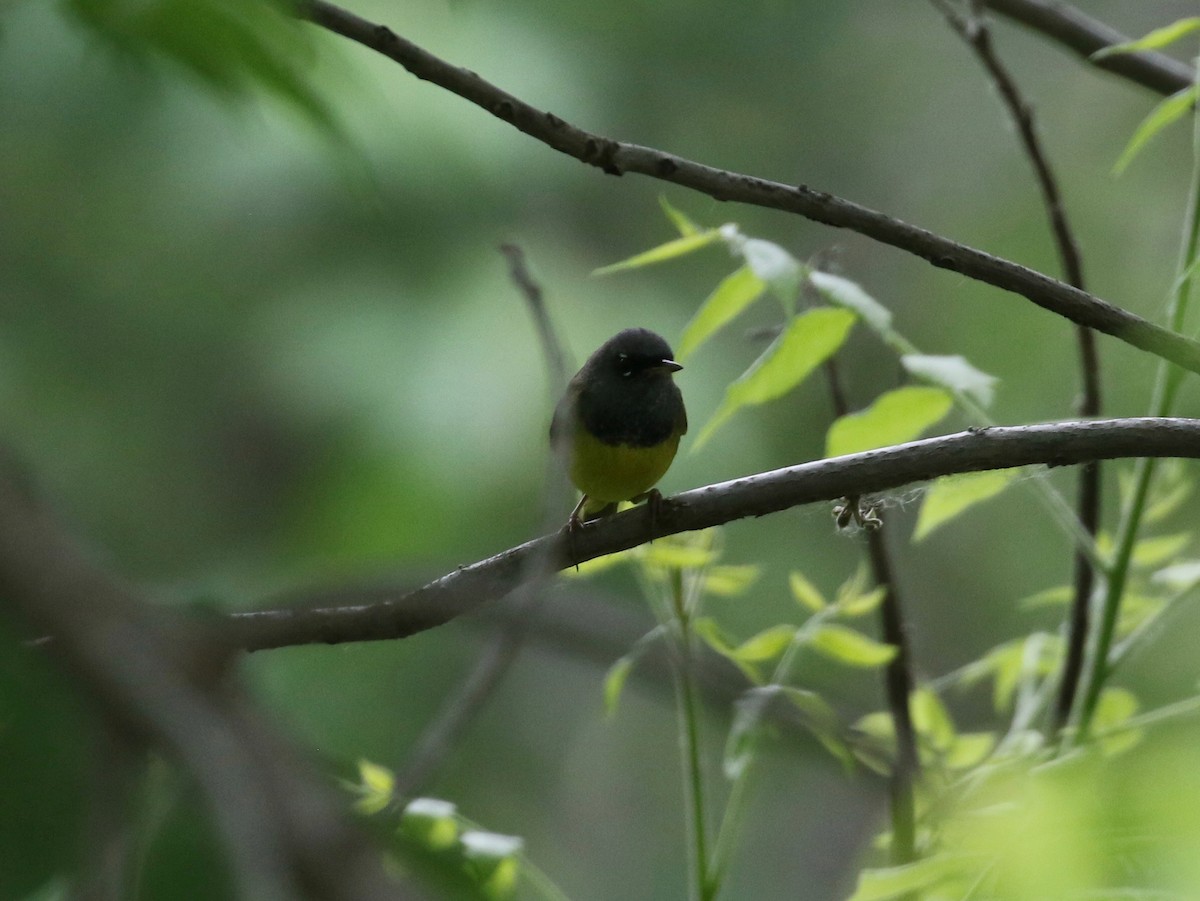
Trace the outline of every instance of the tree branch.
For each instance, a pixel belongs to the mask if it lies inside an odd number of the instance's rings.
[[[1129,38],[1107,25],[1062,2],[1047,0],[984,0],[986,6],[1003,15],[1032,29],[1073,51],[1091,65],[1133,81],[1164,95],[1170,95],[1186,88],[1194,82],[1194,74],[1187,65],[1163,54],[1152,52],[1116,55],[1095,60],[1090,57],[1097,51],[1112,45],[1127,42]]]
[[[199,623],[143,601],[133,589],[110,576],[77,547],[30,492],[9,461],[0,461],[0,613],[22,619],[54,636],[51,652],[95,701],[113,728],[162,750],[184,765],[205,793],[243,896],[268,901],[302,898],[344,901],[413,897],[384,874],[381,853],[346,821],[345,804],[294,751],[263,725],[236,688],[229,672],[229,649]]]
[[[614,175],[638,173],[689,188],[719,200],[739,202],[793,213],[830,226],[849,229],[922,258],[935,265],[1020,295],[1047,310],[1169,360],[1186,369],[1200,373],[1200,345],[1085,292],[1016,263],[964,245],[847,200],[803,185],[790,185],[711,167],[651,148],[613,140],[573,126],[552,113],[541,111],[484,80],[476,73],[449,64],[383,26],[368,21],[323,0],[307,0],[299,13],[318,25],[357,42],[392,59],[420,79],[427,80],[471,102],[528,135],[565,154]]]
[[[701,487],[667,499],[653,521],[653,538],[705,528],[748,517],[757,517],[810,503],[878,493],[949,474],[1040,464],[1060,466],[1125,457],[1200,457],[1200,420],[1151,417],[976,429],[867,452],[811,462]],[[528,560],[539,559],[552,571],[636,546],[651,537],[649,512],[642,507],[589,523],[571,537],[563,531],[531,541],[452,572],[408,594],[371,603],[313,609],[278,609],[232,614],[225,618],[222,634],[238,648],[257,650],[312,643],[336,643],[403,638],[445,623],[513,590],[529,572]]]

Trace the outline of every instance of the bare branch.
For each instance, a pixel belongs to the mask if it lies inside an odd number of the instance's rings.
[[[391,31],[322,0],[309,0],[300,13],[320,26],[369,47],[397,62],[415,76],[453,92],[552,148],[613,175],[635,172],[692,189],[720,200],[738,202],[793,213],[833,227],[846,228],[925,259],[936,267],[951,270],[1022,296],[1044,308],[1081,325],[1093,328],[1196,372],[1200,372],[1200,345],[1094,296],[1021,265],[956,242],[855,203],[803,185],[789,185],[708,166],[655,149],[613,140],[573,126],[552,113],[542,111],[493,85],[471,71],[451,65]]]
[[[977,429],[842,457],[820,460],[698,488],[667,499],[651,524],[647,509],[639,508],[589,523],[570,538],[564,531],[536,539],[450,573],[408,594],[372,603],[317,609],[274,609],[228,615],[222,632],[238,648],[257,650],[311,643],[335,643],[402,638],[443,624],[513,590],[526,577],[528,560],[541,559],[553,570],[640,545],[649,538],[705,528],[748,517],[756,517],[815,502],[873,494],[949,474],[1041,464],[1064,466],[1100,459],[1131,457],[1169,457],[1200,458],[1200,420],[1149,417]]]
[[[197,623],[186,621],[167,609],[146,604],[130,587],[117,581],[84,554],[33,497],[6,460],[0,473],[0,613],[21,618],[55,636],[51,651],[119,731],[161,749],[184,765],[204,791],[244,897],[274,901],[288,899],[376,899],[412,897],[384,874],[382,856],[345,818],[345,804],[285,743],[263,726],[232,682],[228,649]]]
[[[1096,51],[1112,45],[1127,42],[1129,38],[1107,25],[1062,2],[1047,0],[984,0],[987,7],[1034,30],[1070,49],[1092,65],[1135,82],[1164,95],[1170,95],[1186,88],[1194,82],[1195,75],[1188,66],[1166,55],[1154,52],[1115,55],[1097,60],[1090,58]]]

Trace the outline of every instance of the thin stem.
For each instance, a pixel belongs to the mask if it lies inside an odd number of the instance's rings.
[[[883,638],[898,650],[884,671],[885,691],[896,734],[897,756],[890,782],[890,800],[892,828],[891,859],[894,865],[909,863],[916,858],[915,809],[914,784],[919,774],[919,764],[916,735],[909,704],[913,689],[911,666],[911,651],[907,636],[900,599],[892,573],[882,529],[867,530],[869,556],[875,581],[886,590],[880,608]]]
[[[1110,653],[1135,546],[1155,469],[1154,459],[1142,457],[1135,466],[1134,485],[1130,499],[1122,515],[1106,591],[1101,604],[1101,619],[1087,675],[1087,688],[1078,717],[1078,733],[1083,739],[1088,736],[1097,703],[1111,670]],[[1180,333],[1184,328],[1191,291],[1196,275],[1195,268],[1200,249],[1200,115],[1194,113],[1193,162],[1190,191],[1180,259],[1167,313],[1169,329]],[[1151,408],[1159,415],[1168,415],[1185,373],[1164,361],[1158,366]]]
[[[882,529],[868,528],[866,532],[868,554],[875,583],[885,589],[880,611],[884,639],[898,650],[884,671],[885,692],[895,731],[897,744],[897,758],[889,783],[889,808],[892,826],[891,860],[894,865],[909,863],[916,858],[916,840],[914,783],[919,771],[917,741],[910,708],[913,685],[910,650],[902,610]],[[834,414],[840,418],[849,412],[849,404],[842,385],[837,364],[832,359],[824,365]],[[859,504],[858,498],[850,498],[848,503]]]
[[[972,49],[994,84],[1016,128],[1020,143],[1033,169],[1042,197],[1065,281],[1080,290],[1085,290],[1082,262],[1078,242],[1070,225],[1056,177],[1036,129],[1033,109],[1025,99],[1012,75],[996,53],[981,0],[972,0],[970,18],[962,16],[945,0],[932,0],[951,26]],[[1059,731],[1066,722],[1075,698],[1083,665],[1085,645],[1090,628],[1090,609],[1096,571],[1087,553],[1097,532],[1100,514],[1100,465],[1089,463],[1080,468],[1077,505],[1079,524],[1089,537],[1088,542],[1078,547],[1074,563],[1073,594],[1067,629],[1067,649],[1054,716],[1054,731]],[[1077,412],[1082,417],[1096,417],[1101,413],[1101,392],[1098,355],[1094,333],[1084,326],[1076,326],[1076,334],[1081,370],[1081,395]]]
[[[689,828],[690,870],[690,897],[697,901],[711,901],[715,896],[715,887],[708,877],[708,850],[703,775],[700,756],[699,706],[693,668],[693,639],[690,613],[685,602],[682,571],[676,568],[671,571],[670,589],[673,614],[678,626],[678,651],[675,669],[675,679],[678,707],[684,792]]]

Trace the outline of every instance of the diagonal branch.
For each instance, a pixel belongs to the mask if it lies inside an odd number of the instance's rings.
[[[950,474],[1041,464],[1060,466],[1125,457],[1200,457],[1200,419],[1148,418],[1078,421],[971,430],[868,452],[815,461],[697,488],[668,499],[654,517],[654,538],[719,525],[747,517],[757,517],[806,504],[877,493]],[[368,603],[318,609],[279,609],[233,614],[225,619],[223,634],[238,648],[258,650],[312,643],[336,643],[403,638],[443,624],[513,590],[529,574],[528,560],[539,559],[552,571],[639,545],[652,536],[648,511],[643,507],[590,523],[570,538],[563,531],[536,539],[450,573],[408,594]]]
[[[542,111],[491,84],[473,72],[449,64],[383,26],[368,21],[323,0],[307,0],[300,13],[318,25],[371,48],[393,60],[420,79],[427,80],[471,102],[550,147],[611,174],[638,173],[689,188],[719,200],[734,201],[796,214],[827,225],[848,229],[923,258],[935,266],[951,270],[1021,296],[1076,323],[1110,335],[1200,374],[1200,345],[1096,297],[1029,268],[957,242],[831,194],[801,185],[789,185],[700,164],[659,150],[610,139],[573,126],[552,113]]]
[[[1104,23],[1094,19],[1065,3],[1048,0],[984,0],[986,6],[999,13],[1036,31],[1070,49],[1092,65],[1135,82],[1164,95],[1170,95],[1186,88],[1194,82],[1194,74],[1187,65],[1161,53],[1149,52],[1116,55],[1099,59],[1090,58],[1096,51],[1112,45],[1127,42],[1129,38]]]
[[[135,591],[103,570],[68,537],[6,461],[0,462],[0,615],[25,621],[54,635],[53,655],[95,701],[107,725],[162,750],[186,767],[205,793],[244,897],[273,901],[300,897],[333,901],[413,898],[413,894],[386,876],[380,852],[347,821],[343,802],[319,775],[261,721],[230,678],[228,647],[215,640],[206,627],[145,602]]]

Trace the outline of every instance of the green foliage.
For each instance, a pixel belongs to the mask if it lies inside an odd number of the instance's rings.
[[[952,405],[952,399],[945,391],[935,388],[912,386],[891,390],[881,395],[865,410],[840,417],[831,425],[827,435],[826,456],[831,457],[855,453],[910,441],[918,437],[946,416]]]
[[[693,446],[693,451],[698,451],[725,422],[742,407],[761,404],[781,397],[798,385],[842,345],[854,321],[854,316],[846,311],[829,308],[818,308],[794,317],[775,340],[743,375],[729,386],[721,405],[702,429]]]
[[[327,134],[335,134],[338,130],[329,104],[308,81],[314,58],[312,29],[292,14],[288,3],[276,0],[67,0],[65,7],[88,30],[122,52],[138,57],[159,57],[178,65],[224,96],[240,97],[257,90],[266,90],[290,103]]]
[[[1174,123],[1184,118],[1195,106],[1200,95],[1200,86],[1193,85],[1170,96],[1157,104],[1138,126],[1113,167],[1113,175],[1121,175],[1132,161],[1144,148],[1152,138]]]
[[[439,798],[419,797],[403,802],[397,797],[395,776],[390,770],[368,760],[360,760],[357,766],[358,780],[345,785],[356,798],[352,807],[361,815],[375,819],[386,817],[395,840],[389,848],[399,866],[416,868],[426,875],[447,874],[473,888],[472,896],[487,901],[502,901],[515,897],[519,885],[524,885],[529,897],[565,901],[561,891],[525,857],[523,839],[484,830],[461,816],[453,803]]]
[[[958,474],[937,479],[926,493],[923,499],[913,537],[914,542],[921,541],[938,528],[946,524],[975,505],[990,499],[1005,490],[1019,474],[1019,470],[1010,469]]]

